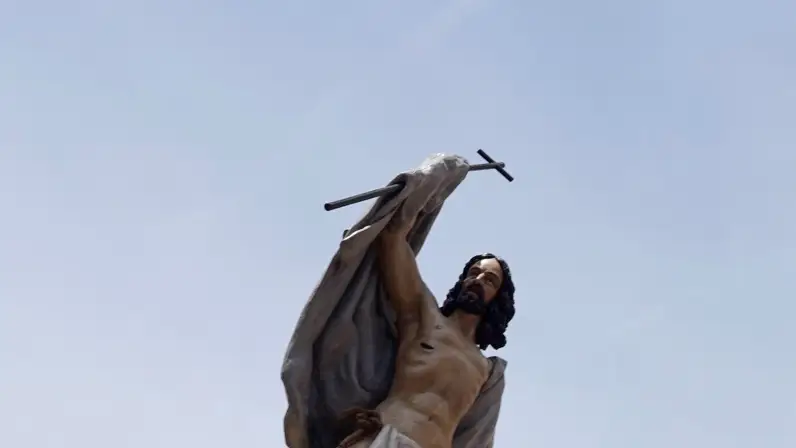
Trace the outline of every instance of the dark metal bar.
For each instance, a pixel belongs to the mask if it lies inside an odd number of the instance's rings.
[[[326,211],[330,211],[360,202],[382,196],[399,191],[404,186],[401,184],[395,184],[376,189],[342,199],[324,204],[324,208]]]
[[[501,162],[495,162],[491,163],[488,163],[475,165],[471,165],[467,171],[479,171],[493,169],[499,169],[505,167],[505,163]]]
[[[481,149],[478,149],[477,153],[485,160],[489,163],[496,163],[495,160],[490,157],[486,152]],[[496,167],[497,171],[502,175],[510,182],[511,182],[515,179],[502,167]]]
[[[373,190],[324,204],[324,210],[329,211],[341,208],[350,205],[371,199],[398,192],[404,186],[401,184],[395,184]],[[500,162],[496,162],[489,157],[486,153],[479,149],[478,152],[481,157],[487,160],[488,163],[473,165],[469,166],[468,171],[480,171],[492,169],[496,169],[510,181],[514,180],[504,169],[506,163]]]

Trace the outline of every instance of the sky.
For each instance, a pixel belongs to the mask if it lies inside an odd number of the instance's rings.
[[[282,420],[286,405],[279,374],[283,355],[300,310],[335,252],[341,233],[363,215],[369,203],[325,213],[322,203],[381,186],[434,152],[455,153],[478,163],[478,147],[506,163],[515,183],[489,172],[472,173],[447,202],[419,258],[422,276],[440,298],[472,255],[488,251],[504,256],[514,271],[517,311],[499,355],[508,360],[507,383],[496,439],[496,447],[625,448],[796,447],[796,211],[796,35],[794,2],[573,0],[553,2],[495,0],[309,1],[99,0],[0,2],[0,446],[14,448],[283,447]]]

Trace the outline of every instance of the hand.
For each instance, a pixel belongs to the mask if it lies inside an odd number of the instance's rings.
[[[413,207],[407,207],[405,203],[400,206],[384,229],[388,233],[397,236],[406,237],[420,217],[425,214],[424,213],[421,208],[419,212]]]
[[[428,158],[421,168],[405,174],[403,180],[410,192],[393,216],[385,229],[389,233],[406,236],[422,216],[434,212],[463,179],[467,172],[469,166],[465,160],[457,156],[434,155]]]

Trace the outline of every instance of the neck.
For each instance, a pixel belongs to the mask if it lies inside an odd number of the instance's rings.
[[[480,322],[481,316],[467,313],[461,310],[455,310],[449,317],[457,326],[465,337],[471,340],[475,341],[475,335],[477,327]]]

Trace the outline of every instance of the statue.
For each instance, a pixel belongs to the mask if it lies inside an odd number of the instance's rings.
[[[427,159],[419,169],[401,174],[380,192],[381,197],[369,212],[345,234],[338,251],[300,317],[286,354],[282,374],[288,399],[285,427],[286,445],[291,448],[362,448],[366,447],[479,448],[492,447],[503,391],[506,362],[498,357],[486,357],[480,352],[490,346],[499,349],[506,344],[505,331],[514,314],[514,286],[507,262],[491,254],[478,255],[470,259],[440,308],[422,280],[415,259],[445,200],[471,170],[495,168],[511,180],[500,164],[481,154],[491,163],[471,166],[462,157],[437,155]]]

